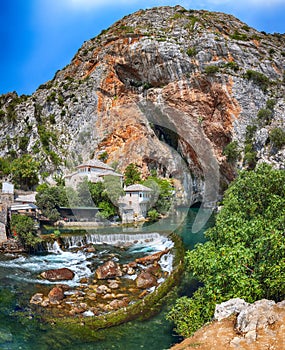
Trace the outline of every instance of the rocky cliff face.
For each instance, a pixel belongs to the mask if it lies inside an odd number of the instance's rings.
[[[225,146],[236,139],[241,156],[236,165],[243,166],[244,145],[248,140],[247,128],[256,125],[251,133],[251,149],[256,161],[261,160],[273,163],[279,167],[284,166],[285,155],[284,148],[276,149],[269,138],[271,130],[278,128],[284,129],[284,109],[285,35],[260,33],[230,15],[200,11],[188,11],[179,6],[141,10],[122,19],[93,39],[86,41],[78,51],[69,65],[56,73],[53,80],[41,85],[32,96],[18,96],[13,93],[0,96],[1,108],[0,155],[31,153],[42,162],[44,170],[51,173],[57,169],[65,171],[82,161],[107,151],[109,164],[114,165],[121,171],[131,162],[137,163],[146,176],[152,168],[158,169],[160,174],[177,179],[184,192],[184,198],[191,193],[190,202],[198,201],[203,195],[206,202],[215,201],[220,188],[235,177],[235,166],[229,163],[223,153]],[[260,110],[267,110],[270,115],[267,119],[260,116]]]

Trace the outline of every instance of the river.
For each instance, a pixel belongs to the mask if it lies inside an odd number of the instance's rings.
[[[89,230],[85,235],[96,244],[96,257],[91,255],[93,253],[84,254],[80,251],[67,250],[63,252],[57,245],[50,247],[50,254],[40,254],[33,256],[19,255],[21,256],[0,256],[0,350],[14,350],[18,349],[27,350],[80,350],[87,350],[91,349],[106,350],[110,349],[125,350],[141,349],[154,350],[168,349],[172,345],[181,340],[172,329],[172,324],[165,319],[165,315],[173,304],[174,300],[165,305],[159,314],[146,321],[134,321],[115,327],[93,333],[82,326],[82,335],[74,334],[63,327],[43,323],[32,310],[29,303],[30,297],[44,287],[38,277],[38,271],[66,266],[74,269],[76,277],[72,283],[76,284],[81,277],[92,274],[91,262],[103,260],[106,254],[111,254],[121,261],[133,259],[143,253],[151,254],[169,246],[168,234],[174,232],[181,236],[186,249],[192,249],[196,243],[204,241],[204,231],[214,223],[212,217],[198,233],[192,233],[191,228],[197,213],[198,209],[183,210],[168,218],[152,224],[141,227],[132,227],[124,228],[120,227],[101,229],[94,231]],[[114,242],[119,240],[130,241],[135,241],[135,245],[130,245],[129,249],[120,249],[114,246]],[[192,282],[184,281],[180,293],[188,294],[196,287]],[[73,233],[67,240],[70,247],[80,242],[80,234]],[[165,262],[165,269],[167,269],[169,262]]]

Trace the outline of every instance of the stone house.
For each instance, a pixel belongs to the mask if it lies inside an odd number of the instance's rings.
[[[145,220],[151,201],[152,197],[152,189],[149,188],[140,184],[135,184],[129,186],[124,189],[125,193],[125,196],[121,197],[119,203],[119,208],[121,217],[123,223],[130,223],[136,221]]]
[[[123,179],[123,175],[115,172],[113,168],[106,164],[96,159],[92,159],[81,164],[76,167],[77,171],[73,173],[65,175],[64,179],[65,178],[67,186],[76,187],[78,183],[82,182],[85,179],[94,183],[96,183],[104,180],[104,177],[109,175],[119,177],[122,185]]]

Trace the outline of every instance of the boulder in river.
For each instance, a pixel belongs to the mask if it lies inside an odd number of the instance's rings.
[[[165,250],[155,253],[154,254],[139,258],[138,258],[134,261],[139,264],[148,265],[152,264],[156,261],[159,261],[162,256],[166,254],[171,250],[169,249],[165,249]]]
[[[42,272],[40,276],[45,279],[52,281],[53,281],[72,280],[74,277],[74,272],[71,270],[67,268],[62,268],[58,269],[49,270]]]
[[[150,273],[146,271],[142,271],[138,276],[136,280],[136,284],[138,288],[144,289],[152,287],[157,285],[157,280],[155,276]]]
[[[111,260],[109,260],[102,265],[97,268],[96,270],[96,274],[98,279],[108,279],[117,277],[121,277],[123,273],[119,265],[115,262]]]
[[[51,303],[57,303],[62,300],[64,299],[64,293],[61,287],[55,287],[49,292],[48,297]]]

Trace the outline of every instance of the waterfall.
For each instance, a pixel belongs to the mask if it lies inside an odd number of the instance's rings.
[[[62,236],[61,238],[63,242],[65,248],[81,247],[87,244],[94,244],[98,245],[100,244],[119,245],[123,245],[127,243],[142,243],[155,241],[160,239],[163,237],[157,233],[144,233],[136,234],[138,233],[132,234],[121,233],[115,234],[98,234],[92,234],[79,235],[67,236]]]
[[[46,243],[46,247],[48,252],[58,254],[62,254],[63,252],[61,248],[60,247],[59,243],[56,241],[52,241],[54,242],[48,242]]]

